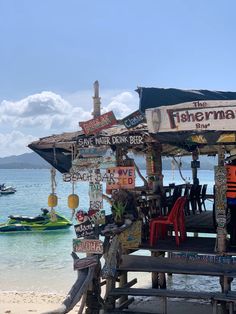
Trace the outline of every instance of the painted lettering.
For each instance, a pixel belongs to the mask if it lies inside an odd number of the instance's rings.
[[[167,112],[169,117],[170,125],[172,129],[177,127],[178,124],[185,123],[203,122],[202,124],[196,123],[196,128],[206,128],[210,125],[209,124],[204,122],[205,121],[212,121],[230,119],[236,119],[236,115],[234,111],[230,109],[226,109],[224,108],[220,110],[209,110],[209,111],[205,109],[202,111],[192,111],[192,109],[182,111],[178,110],[179,111],[167,110]]]

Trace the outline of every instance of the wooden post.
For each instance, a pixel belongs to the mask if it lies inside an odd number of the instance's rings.
[[[103,268],[107,269],[106,270],[104,274],[103,272],[103,278],[107,279],[106,280],[106,291],[104,299],[105,301],[104,307],[105,311],[107,310],[111,310],[115,308],[115,298],[109,294],[115,287],[116,276],[116,272],[114,272],[114,269],[116,269],[118,265],[117,264],[117,253],[120,252],[120,245],[119,240],[117,234],[112,240],[110,244],[109,238],[105,238],[104,247],[104,252],[105,264]]]
[[[192,162],[191,166],[192,170],[192,176],[193,184],[198,184],[199,182],[197,175],[197,167],[196,163],[199,157],[197,149],[195,149],[192,153]]]
[[[226,169],[224,165],[224,158],[225,150],[223,146],[219,144],[218,151],[218,166],[215,167],[215,212],[217,227],[216,249],[218,253],[223,254],[226,250],[226,240],[227,236],[226,225],[226,215],[227,203],[226,196],[227,184]],[[220,283],[222,288],[222,292],[226,292],[230,290],[230,284],[227,277],[220,277]],[[221,306],[222,313],[227,314],[226,303],[222,301]]]
[[[162,148],[161,144],[156,144],[155,142],[149,149],[147,153],[146,161],[147,173],[149,180],[149,184],[152,184],[151,188],[154,193],[158,193],[159,197],[156,202],[156,206],[158,209],[160,213],[161,211],[161,195],[163,192],[163,183],[162,164],[162,160],[161,156]],[[160,273],[152,272],[152,287],[155,288],[166,288],[166,282],[165,273]],[[164,255],[166,253],[164,252],[151,252],[151,255],[154,256]],[[152,178],[152,180],[149,179]]]
[[[224,147],[220,144],[218,151],[218,166],[215,167],[215,190],[216,188],[215,197],[215,213],[216,217],[217,229],[216,249],[218,253],[224,253],[226,249],[226,240],[227,236],[226,225],[226,211],[227,207],[226,192],[227,188],[226,169],[224,165],[224,151],[225,153]]]
[[[117,147],[116,151],[116,155],[117,165],[119,166],[123,166],[123,156],[124,156],[126,152],[124,151],[122,147]],[[121,288],[126,285],[128,280],[128,276],[127,272],[123,271],[119,277],[119,287]],[[128,300],[128,296],[122,296],[119,300],[119,305],[120,305],[126,301]],[[121,253],[124,254],[128,254],[128,252],[129,251],[125,250]]]
[[[197,167],[196,163],[199,157],[197,149],[195,149],[192,153],[192,162],[191,166],[192,170],[192,178],[193,184],[197,185],[199,184],[199,180],[197,176]],[[194,232],[194,237],[198,237],[198,232]],[[193,205],[196,206],[195,210],[197,209],[197,205]]]
[[[119,287],[121,288],[125,286],[127,284],[128,280],[128,275],[127,271],[122,271],[122,272],[119,278]],[[119,305],[123,304],[124,302],[128,300],[128,296],[121,296],[119,300]],[[127,252],[123,252],[123,254],[128,254]]]

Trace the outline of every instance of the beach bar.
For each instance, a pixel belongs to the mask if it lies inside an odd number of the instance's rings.
[[[78,279],[56,313],[67,313],[81,300],[80,314],[86,308],[85,313],[133,313],[129,307],[137,296],[149,296],[160,297],[162,304],[162,314],[168,313],[168,298],[206,300],[212,303],[212,313],[234,313],[234,306],[236,302],[236,292],[232,291],[232,282],[236,276],[236,109],[236,92],[214,92],[205,90],[189,91],[174,89],[146,88],[137,88],[140,99],[139,109],[122,120],[117,120],[113,111],[101,115],[98,82],[94,83],[94,98],[93,119],[79,123],[83,131],[49,136],[32,143],[28,146],[62,173],[64,181],[69,183],[84,181],[88,181],[90,202],[88,213],[78,211],[72,255],[75,269],[78,273]],[[219,291],[187,291],[169,289],[166,277],[172,274],[178,274],[211,276],[219,278]],[[171,182],[167,186],[163,184],[162,158],[172,158],[175,162],[184,156],[191,156],[189,167],[192,171],[192,178],[190,182],[183,178],[183,184]],[[214,172],[215,182],[212,192],[208,192],[206,183],[200,181],[198,177],[201,155],[218,157]],[[136,278],[128,281],[128,274],[133,272],[152,273],[150,284],[147,288],[140,288]],[[135,155],[142,155],[146,162],[146,176],[139,168],[135,160]],[[110,212],[104,214],[103,201],[109,202]],[[144,185],[136,186],[135,179],[138,175]],[[214,208],[207,208],[207,200],[211,200]],[[86,253],[86,258],[79,258],[77,253]],[[101,287],[105,287],[105,294],[101,294]],[[181,172],[181,163],[177,164]]]

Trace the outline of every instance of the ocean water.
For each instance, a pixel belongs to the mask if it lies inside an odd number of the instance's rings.
[[[67,293],[76,279],[77,275],[73,270],[73,266],[71,254],[72,248],[72,240],[75,236],[73,226],[69,230],[28,233],[24,233],[0,234],[0,289],[7,291],[17,290],[24,291],[34,291]],[[47,198],[51,190],[50,177],[50,170],[18,170],[0,170],[0,183],[4,183],[7,185],[13,185],[17,190],[16,194],[0,196],[0,222],[4,222],[10,214],[29,215],[33,216],[40,213],[40,208],[47,207]],[[195,276],[176,275],[168,278],[168,283],[169,287],[175,287],[192,290],[202,288],[202,290],[219,290],[219,286],[218,279],[202,276]],[[70,219],[71,213],[67,206],[67,198],[72,190],[71,184],[63,182],[61,173],[56,174],[58,202],[57,211]],[[88,210],[88,184],[85,182],[76,183],[76,192],[80,197],[80,209]],[[214,180],[214,171],[199,171],[199,176],[200,182],[208,184],[208,193],[212,192]],[[170,182],[183,183],[179,175],[178,171],[164,171],[164,184],[169,184]],[[150,285],[150,274],[139,274],[139,286]],[[186,179],[191,178],[191,171],[183,171],[183,175]],[[107,212],[109,211],[109,206],[104,200],[104,207]],[[143,184],[137,177],[137,185]],[[212,202],[207,205],[212,209]],[[148,254],[145,251],[140,253]]]

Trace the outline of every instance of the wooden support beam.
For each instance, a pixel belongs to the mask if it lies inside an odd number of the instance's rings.
[[[134,301],[135,300],[133,296],[132,298],[130,298],[124,301],[123,303],[119,304],[118,309],[119,310],[127,309],[130,304],[134,302]]]
[[[127,282],[128,275],[127,277],[127,271],[122,271],[120,276],[118,277],[120,278],[119,287],[121,288],[125,286],[126,286]],[[128,301],[128,297],[126,296],[122,296],[119,300],[119,305],[120,305]]]

